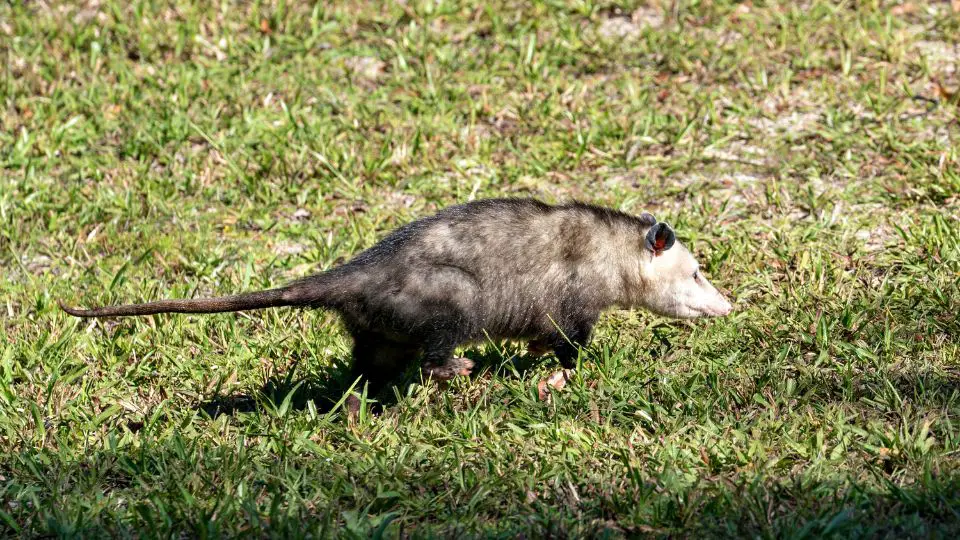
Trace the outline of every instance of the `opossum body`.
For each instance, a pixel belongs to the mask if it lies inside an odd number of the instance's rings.
[[[62,307],[77,317],[130,316],[172,312],[209,313],[287,306],[317,307],[338,311],[354,339],[353,370],[376,388],[396,376],[419,355],[426,374],[443,379],[470,372],[470,361],[452,356],[456,346],[485,339],[530,339],[534,349],[553,350],[563,367],[575,365],[578,345],[585,345],[601,312],[607,309],[642,307],[663,315],[680,318],[726,315],[732,306],[700,273],[696,262],[665,223],[658,223],[650,213],[636,216],[605,208],[580,203],[553,206],[531,199],[489,199],[454,206],[400,228],[344,265],[276,289],[210,299],[172,300],[86,310]]]

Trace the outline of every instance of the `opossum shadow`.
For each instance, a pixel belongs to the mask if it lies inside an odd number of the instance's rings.
[[[272,376],[258,389],[251,392],[226,395],[217,395],[199,404],[196,408],[213,418],[226,414],[230,415],[257,411],[268,405],[276,408],[289,399],[287,408],[293,410],[305,410],[311,401],[319,414],[325,414],[344,404],[346,393],[352,389],[356,394],[363,391],[363,380],[355,381],[352,377],[349,359],[338,359],[319,377],[311,375],[296,376],[298,362],[294,363],[286,373]],[[550,354],[539,356],[507,351],[479,351],[469,350],[464,355],[475,363],[471,379],[480,379],[488,374],[503,378],[524,377],[527,372],[546,362],[555,361]],[[384,408],[397,404],[399,396],[412,384],[419,384],[423,382],[418,363],[393,380],[372,398],[371,412],[380,413]],[[448,383],[440,381],[439,386],[446,387]]]
[[[239,393],[227,395],[217,395],[199,404],[196,409],[202,411],[212,418],[225,414],[229,415],[252,412],[268,407],[279,407],[289,398],[287,408],[295,410],[307,409],[307,404],[312,401],[317,411],[324,414],[333,410],[351,387],[349,360],[338,359],[319,377],[308,375],[296,376],[299,362],[295,362],[287,372],[269,377],[260,388],[247,393]]]

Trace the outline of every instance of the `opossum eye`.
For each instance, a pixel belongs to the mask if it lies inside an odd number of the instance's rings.
[[[694,280],[698,280],[699,278],[699,272],[698,270],[694,272],[692,277],[693,277]]]

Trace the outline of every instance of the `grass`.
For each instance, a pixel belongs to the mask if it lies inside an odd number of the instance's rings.
[[[946,94],[960,86],[960,19],[947,2],[623,2],[402,2],[163,2],[102,0],[98,2],[7,2],[0,7],[0,343],[0,532],[25,536],[546,536],[955,537],[960,530],[960,290],[958,108]],[[442,390],[411,375],[379,416],[343,417],[349,341],[332,314],[292,310],[89,322],[64,316],[56,300],[85,305],[234,292],[275,285],[343,261],[396,226],[458,201],[501,194],[587,200],[669,220],[700,258],[713,281],[737,298],[737,314],[721,320],[687,323],[620,311],[605,316],[573,382],[545,402],[537,398],[537,382],[558,366],[529,358],[523,345],[491,343],[466,352],[483,366],[479,374]]]

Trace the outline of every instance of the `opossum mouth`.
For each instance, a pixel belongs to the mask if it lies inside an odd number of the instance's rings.
[[[718,317],[727,315],[732,311],[732,307],[729,303],[725,305],[707,305],[709,304],[693,305],[677,303],[668,308],[655,308],[650,310],[660,315],[678,319],[693,319],[709,317]]]
[[[725,306],[711,306],[713,305],[699,306],[693,310],[698,314],[695,316],[704,317],[716,317],[728,315],[732,310],[732,306],[729,303]]]

